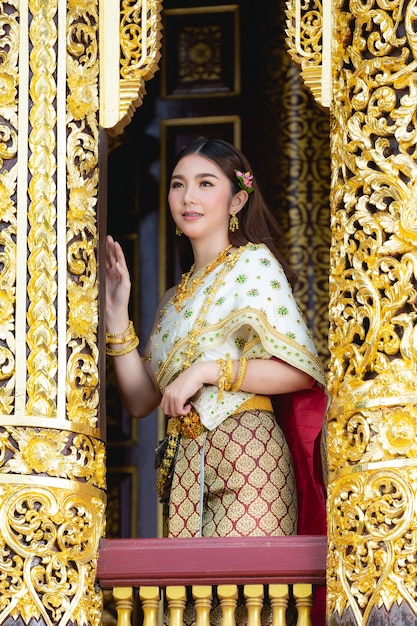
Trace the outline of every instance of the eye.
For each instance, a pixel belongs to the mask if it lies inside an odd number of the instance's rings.
[[[211,187],[213,186],[211,182],[212,181],[206,180],[202,180],[200,183],[201,186],[204,187]]]
[[[171,181],[170,189],[176,189],[182,187],[182,183],[179,181]]]

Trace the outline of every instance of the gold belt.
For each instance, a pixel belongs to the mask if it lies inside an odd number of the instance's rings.
[[[207,430],[201,421],[198,411],[193,407],[190,412],[184,416],[173,417],[169,418],[167,426],[167,434],[176,433],[188,438],[195,439],[202,433]],[[254,395],[245,401],[234,410],[231,415],[235,415],[242,412],[252,410],[273,411],[272,403],[269,396],[259,395]]]
[[[242,403],[232,414],[233,415],[240,413],[245,411],[256,410],[268,411],[273,412],[273,408],[270,396],[260,395],[254,395]]]

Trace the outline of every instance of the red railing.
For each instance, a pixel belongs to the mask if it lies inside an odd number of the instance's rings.
[[[213,584],[286,583],[309,583],[319,585],[325,585],[326,563],[326,538],[320,536],[244,537],[213,538],[151,539],[113,539],[103,540],[100,550],[98,565],[98,579],[102,587],[128,586]]]
[[[326,574],[326,538],[319,536],[288,536],[284,537],[151,539],[120,539],[104,540],[101,545],[98,563],[98,581],[103,589],[112,589],[117,615],[117,626],[130,626],[136,598],[143,613],[143,626],[156,626],[162,599],[165,595],[166,606],[165,613],[170,624],[183,624],[182,618],[189,595],[186,590],[191,587],[194,606],[196,624],[210,625],[210,609],[215,590],[222,613],[222,624],[235,624],[234,613],[238,600],[238,585],[243,587],[249,625],[258,625],[264,600],[269,602],[274,624],[284,624],[290,595],[294,598],[298,626],[324,626],[324,589]],[[315,607],[313,585],[322,587],[318,614]]]

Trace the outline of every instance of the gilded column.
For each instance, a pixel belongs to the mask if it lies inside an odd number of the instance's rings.
[[[325,48],[322,25],[328,21],[332,35],[332,83],[328,101],[331,111],[331,218],[332,238],[330,270],[329,390],[332,398],[328,418],[328,531],[329,537],[327,598],[328,625],[414,624],[417,616],[417,363],[417,221],[416,217],[417,185],[416,145],[417,141],[417,3],[350,0],[349,4],[335,1],[331,9],[314,0],[309,5],[289,4],[289,40],[292,54],[303,68],[304,77],[323,105],[322,85]]]
[[[415,623],[417,613],[416,561],[417,545],[417,338],[417,224],[416,213],[417,167],[416,156],[417,122],[416,39],[417,7],[415,2],[355,2],[348,4],[335,3],[335,29],[338,34],[334,54],[332,148],[332,237],[330,296],[330,340],[331,359],[329,381],[332,403],[328,421],[329,443],[329,505],[328,609],[331,624]]]
[[[0,624],[36,621],[37,625],[100,624],[101,597],[95,586],[95,572],[99,540],[104,530],[105,485],[104,448],[99,429],[97,226],[98,158],[98,0],[79,1],[43,0],[11,0],[0,3],[0,412]]]
[[[105,501],[105,448],[100,430],[100,399],[98,233],[99,150],[100,125],[117,134],[129,121],[145,92],[144,81],[153,75],[159,55],[159,2],[122,0],[11,0],[0,3],[0,562],[0,625],[36,622],[37,626],[101,624],[102,598],[95,582],[99,542],[104,533]]]

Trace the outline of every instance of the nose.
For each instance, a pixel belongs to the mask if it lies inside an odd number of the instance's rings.
[[[184,191],[183,200],[184,204],[193,204],[195,200],[195,190],[193,186],[193,185],[188,184],[184,186]]]

